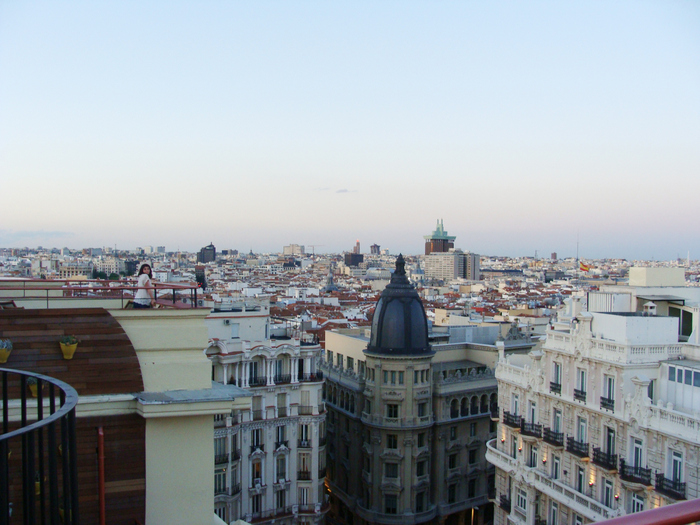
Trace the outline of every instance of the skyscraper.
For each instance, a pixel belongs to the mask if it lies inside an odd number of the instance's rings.
[[[445,232],[442,219],[437,221],[436,230],[429,235],[423,236],[426,241],[425,246],[425,253],[426,255],[437,252],[447,252],[454,247],[454,241],[457,236],[448,236],[446,230]]]

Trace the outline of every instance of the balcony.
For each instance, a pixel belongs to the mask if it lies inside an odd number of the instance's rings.
[[[620,477],[622,481],[633,484],[639,484],[646,487],[651,486],[651,469],[638,466],[627,465],[624,459],[620,459]]]
[[[490,408],[490,416],[492,421],[499,421],[500,419],[499,409],[498,406],[492,405]]]
[[[76,406],[78,402],[78,395],[74,388],[64,382],[42,375],[14,370],[0,369],[2,377],[2,414],[7,418],[11,410],[17,409],[22,416],[22,421],[10,421],[4,419],[3,432],[0,436],[0,485],[2,492],[0,499],[0,523],[9,523],[8,516],[13,516],[11,523],[33,523],[46,522],[59,523],[59,505],[78,523],[79,511],[78,460],[76,430]],[[33,404],[28,399],[28,386],[36,381],[38,399]],[[9,506],[8,493],[14,501],[14,507]],[[14,409],[10,408],[10,402],[15,403]],[[10,461],[11,450],[15,450]]]
[[[543,518],[540,517],[536,517],[534,521],[534,525],[547,525],[547,520]]]
[[[302,382],[319,382],[323,380],[323,372],[319,370],[314,373],[312,373],[304,374],[299,377],[299,381]]]
[[[665,478],[663,473],[656,473],[656,479],[655,490],[664,495],[673,499],[680,500],[686,500],[686,483]]]
[[[319,479],[325,478],[327,471],[326,467],[321,467],[323,468],[319,468],[318,475]]]
[[[585,458],[589,457],[589,444],[586,442],[578,441],[573,437],[568,437],[567,440],[566,450],[571,453],[581,458]]]
[[[232,455],[232,460],[235,461],[240,460],[241,456],[241,450],[239,449],[237,449],[233,451],[231,455]]]
[[[585,402],[586,402],[586,391],[578,389],[574,389],[574,399],[578,401]]]
[[[298,406],[298,414],[301,415],[312,415],[313,413],[313,407],[311,406]]]
[[[550,383],[550,393],[561,395],[561,383],[551,382]]]
[[[289,411],[287,407],[278,407],[277,410],[277,417],[288,417],[289,415]]]
[[[543,431],[543,440],[549,444],[558,447],[564,447],[564,434],[561,432],[556,432],[547,427],[545,427]]]
[[[263,420],[264,418],[264,410],[253,410],[252,413],[252,420],[254,421]]]
[[[322,447],[326,445],[326,439],[325,437],[321,437],[320,439],[319,437],[319,447]]]
[[[233,496],[239,494],[241,491],[241,484],[240,483],[232,485],[231,490],[231,495]]]
[[[523,418],[520,416],[514,415],[507,411],[504,411],[503,416],[503,423],[511,428],[520,429]]]
[[[283,447],[288,448],[289,448],[288,441],[289,440],[282,440],[284,441],[279,441],[275,442],[275,450],[277,450]]]
[[[312,448],[311,440],[307,440],[302,439],[298,440],[298,448]]]
[[[600,407],[607,410],[614,411],[614,406],[615,404],[614,399],[609,398],[600,396]]]
[[[289,374],[277,374],[273,376],[273,380],[276,385],[282,384],[291,383],[291,375]]]
[[[298,471],[297,476],[297,480],[308,481],[312,479],[311,476],[311,472],[309,471]]]
[[[228,457],[229,457],[227,453],[223,453],[225,454],[219,454],[215,455],[215,464],[223,464],[228,463]]]
[[[500,508],[504,510],[505,512],[510,513],[511,511],[511,500],[505,494],[501,494],[499,501],[499,504]]]
[[[592,459],[593,463],[609,471],[617,470],[618,458],[617,454],[613,454],[604,452],[598,447],[593,447],[593,457]]]
[[[265,376],[251,376],[253,377],[249,377],[249,381],[248,382],[250,387],[261,386],[266,386],[267,384],[267,377]]]
[[[533,423],[528,423],[523,421],[521,425],[521,435],[527,436],[535,438],[542,438],[542,425]]]
[[[252,445],[251,446],[251,454],[255,453],[257,451],[264,452],[264,444],[254,444]]]

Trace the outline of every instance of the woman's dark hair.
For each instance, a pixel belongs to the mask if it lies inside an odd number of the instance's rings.
[[[137,276],[139,276],[142,274],[146,273],[152,278],[152,269],[150,264],[146,263],[145,263],[141,265]],[[145,270],[146,267],[150,270],[147,272]]]

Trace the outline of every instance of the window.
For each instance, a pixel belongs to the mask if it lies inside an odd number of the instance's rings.
[[[550,513],[550,519],[548,525],[558,525],[558,518],[559,514],[558,503],[554,501],[551,502]]]
[[[332,365],[333,363],[333,351],[328,350],[327,353],[327,359],[328,363]]]
[[[416,494],[416,497],[415,502],[416,500],[415,509],[416,513],[424,512],[425,510],[425,493],[424,491]]]
[[[419,371],[415,370],[417,371],[414,371],[414,384],[418,384],[419,382]]]
[[[399,406],[396,404],[387,404],[386,406],[387,410],[386,413],[388,418],[398,418],[399,416]]]
[[[389,375],[388,371],[384,370],[383,373],[383,383],[385,384],[389,384]]]
[[[260,513],[261,511],[261,495],[258,494],[251,497],[251,505],[250,505],[252,513]]]
[[[456,454],[452,454],[448,456],[448,468],[452,469],[457,468],[457,463],[458,455]]]
[[[285,441],[286,429],[285,431],[286,427],[283,425],[281,425],[277,427],[276,426],[277,442],[281,442]]]
[[[298,490],[298,504],[303,505],[304,505],[308,504],[309,500],[309,488],[307,487],[300,487]]]
[[[644,498],[634,492],[631,497],[631,505],[630,512],[633,513],[640,512],[644,510]]]
[[[676,380],[676,368],[672,366],[670,366],[669,369],[668,380],[671,381],[675,382]]]
[[[587,423],[585,418],[579,417],[577,423],[577,441],[583,443],[587,442],[586,438],[587,434]]]
[[[394,385],[396,384],[396,371],[391,371],[391,384]]]
[[[392,449],[397,449],[398,447],[398,442],[397,435],[393,434],[389,434],[388,436],[387,434],[387,448]]]
[[[251,442],[253,446],[260,446],[262,443],[262,429],[256,429],[251,431]]]
[[[574,525],[583,525],[583,517],[576,514],[574,514],[574,518],[573,521]]]
[[[475,437],[477,432],[476,433],[477,427],[476,423],[471,423],[470,425],[469,436],[471,437]]]
[[[417,446],[420,447],[424,447],[426,443],[426,436],[425,432],[421,432],[423,433],[419,433],[417,439]]]
[[[457,488],[456,484],[450,484],[448,488],[448,503],[452,504],[456,502],[457,496]]]
[[[584,483],[585,473],[584,469],[580,466],[577,466],[576,475],[576,490],[582,493],[584,492]]]
[[[603,504],[611,509],[613,502],[613,482],[607,479],[604,481],[603,492]]]
[[[561,410],[555,409],[554,408],[553,417],[553,431],[557,433],[563,432],[562,431],[562,414]]]
[[[468,482],[468,498],[472,498],[476,497],[476,480],[471,478]]]
[[[455,426],[451,426],[449,432],[450,440],[454,440],[457,439],[457,427]]]
[[[403,385],[404,383],[404,373],[403,371],[399,371],[398,375],[399,385]]]
[[[552,382],[556,384],[561,384],[561,364],[554,361],[553,366],[553,371]]]
[[[391,463],[387,462],[389,463],[385,463],[385,477],[390,478],[398,478],[398,463]]]
[[[416,469],[416,475],[419,477],[424,476],[426,473],[426,463],[428,463],[424,460],[417,462]]]
[[[556,480],[560,478],[561,468],[561,462],[559,457],[557,456],[553,456],[552,467],[552,478]]]
[[[614,395],[614,376],[605,375],[604,378],[604,397],[614,401],[615,396]]]
[[[529,413],[530,421],[531,423],[535,423],[537,422],[536,413],[536,403],[530,400],[529,405]]]
[[[682,482],[682,454],[676,451],[672,451],[671,456],[671,466],[670,470],[672,475],[671,480],[677,483]]]
[[[470,449],[468,453],[468,461],[471,466],[477,462],[477,449]]]
[[[226,472],[225,468],[219,468],[221,469],[216,469],[215,474],[215,494],[219,494],[227,492],[226,476]]]
[[[577,369],[577,388],[581,391],[585,393],[587,391],[586,384],[586,371],[583,369]]]
[[[643,467],[643,442],[639,439],[633,438],[633,467]]]
[[[281,455],[277,457],[276,463],[277,473],[276,479],[282,482],[286,479],[286,456]]]
[[[427,414],[427,403],[425,402],[420,402],[422,403],[418,403],[418,417],[425,417]]]
[[[354,359],[350,357],[347,357],[347,368],[354,371]]]
[[[286,505],[286,491],[282,490],[281,490],[276,493],[276,508],[279,509],[283,509]]]
[[[512,399],[512,405],[513,415],[519,415],[519,397],[517,394],[513,394]]]
[[[385,506],[385,514],[397,514],[398,510],[397,505],[397,496],[393,494],[388,494],[384,496]]]
[[[517,489],[516,505],[523,513],[527,513],[527,493],[521,489]]]
[[[685,384],[687,385],[691,385],[692,383],[692,378],[693,372],[690,370],[686,369],[685,372]]]

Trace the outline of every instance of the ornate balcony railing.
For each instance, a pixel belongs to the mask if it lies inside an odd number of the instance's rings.
[[[229,455],[226,453],[222,454],[219,454],[215,455],[215,464],[220,464],[227,463]]]
[[[656,479],[655,490],[674,499],[681,500],[686,499],[686,483],[675,480],[665,478],[663,473],[656,473]]]
[[[507,411],[504,411],[503,416],[503,422],[504,424],[513,428],[520,428],[522,420],[521,416],[514,415]]]
[[[618,454],[612,454],[607,452],[603,452],[600,448],[594,446],[593,451],[593,457],[592,459],[593,463],[604,468],[608,470],[617,470],[618,458]]]
[[[253,387],[256,386],[266,386],[267,384],[267,377],[265,376],[252,376],[254,377],[249,377],[249,381],[248,382],[249,386]]]
[[[574,398],[575,400],[585,402],[586,400],[586,391],[578,389],[574,389]]]
[[[264,444],[255,444],[251,445],[251,454],[255,453],[258,450],[262,452],[264,452]]]
[[[241,491],[241,484],[240,483],[232,485],[231,490],[231,495],[236,495],[240,493]]]
[[[541,438],[542,436],[542,425],[533,423],[528,423],[523,421],[521,425],[521,434],[532,437]]]
[[[237,449],[233,451],[231,455],[232,456],[232,460],[235,461],[239,460],[241,457],[241,450],[239,449]]]
[[[615,403],[614,399],[609,398],[600,396],[600,405],[602,409],[604,409],[614,411],[614,407]]]
[[[550,392],[556,394],[561,394],[561,383],[551,382],[550,383]]]
[[[311,406],[303,406],[299,405],[298,408],[298,414],[301,415],[312,415],[313,411],[313,407]]]
[[[2,432],[0,439],[0,523],[8,523],[8,518],[12,515],[12,523],[59,523],[62,511],[66,523],[79,524],[79,518],[76,426],[75,424],[78,395],[74,388],[63,382],[43,375],[8,369],[0,369],[2,380]],[[37,385],[37,401],[31,404],[28,399],[28,387],[31,383]],[[10,421],[10,410],[18,410],[20,421]]]
[[[278,407],[277,410],[277,417],[287,417],[289,414],[288,408],[286,407]]]
[[[299,381],[304,382],[318,382],[323,380],[323,372],[320,370],[317,371],[313,373],[311,373],[303,374],[303,375],[299,377]]]
[[[624,459],[620,459],[620,476],[623,481],[642,484],[642,485],[651,486],[651,469],[638,466],[627,465]]]
[[[275,374],[273,378],[275,384],[281,384],[290,383],[291,381],[291,375],[289,374]]]
[[[543,518],[540,517],[536,517],[534,521],[534,525],[547,525],[547,520]]]
[[[252,419],[255,421],[264,419],[264,410],[253,410],[252,413]]]
[[[297,475],[297,479],[300,480],[311,480],[311,472],[309,471],[298,471]]]
[[[582,458],[589,457],[589,444],[586,442],[578,441],[573,437],[568,437],[567,440],[566,450],[571,453],[577,456]]]
[[[564,443],[564,434],[561,432],[556,432],[547,427],[545,427],[543,431],[543,440],[551,445],[563,447]]]
[[[312,448],[312,445],[311,440],[307,439],[306,440],[302,439],[299,439],[298,442],[298,448]]]
[[[288,440],[282,440],[284,441],[279,441],[275,442],[275,450],[276,450],[284,446],[285,447],[289,448],[288,445]]]

